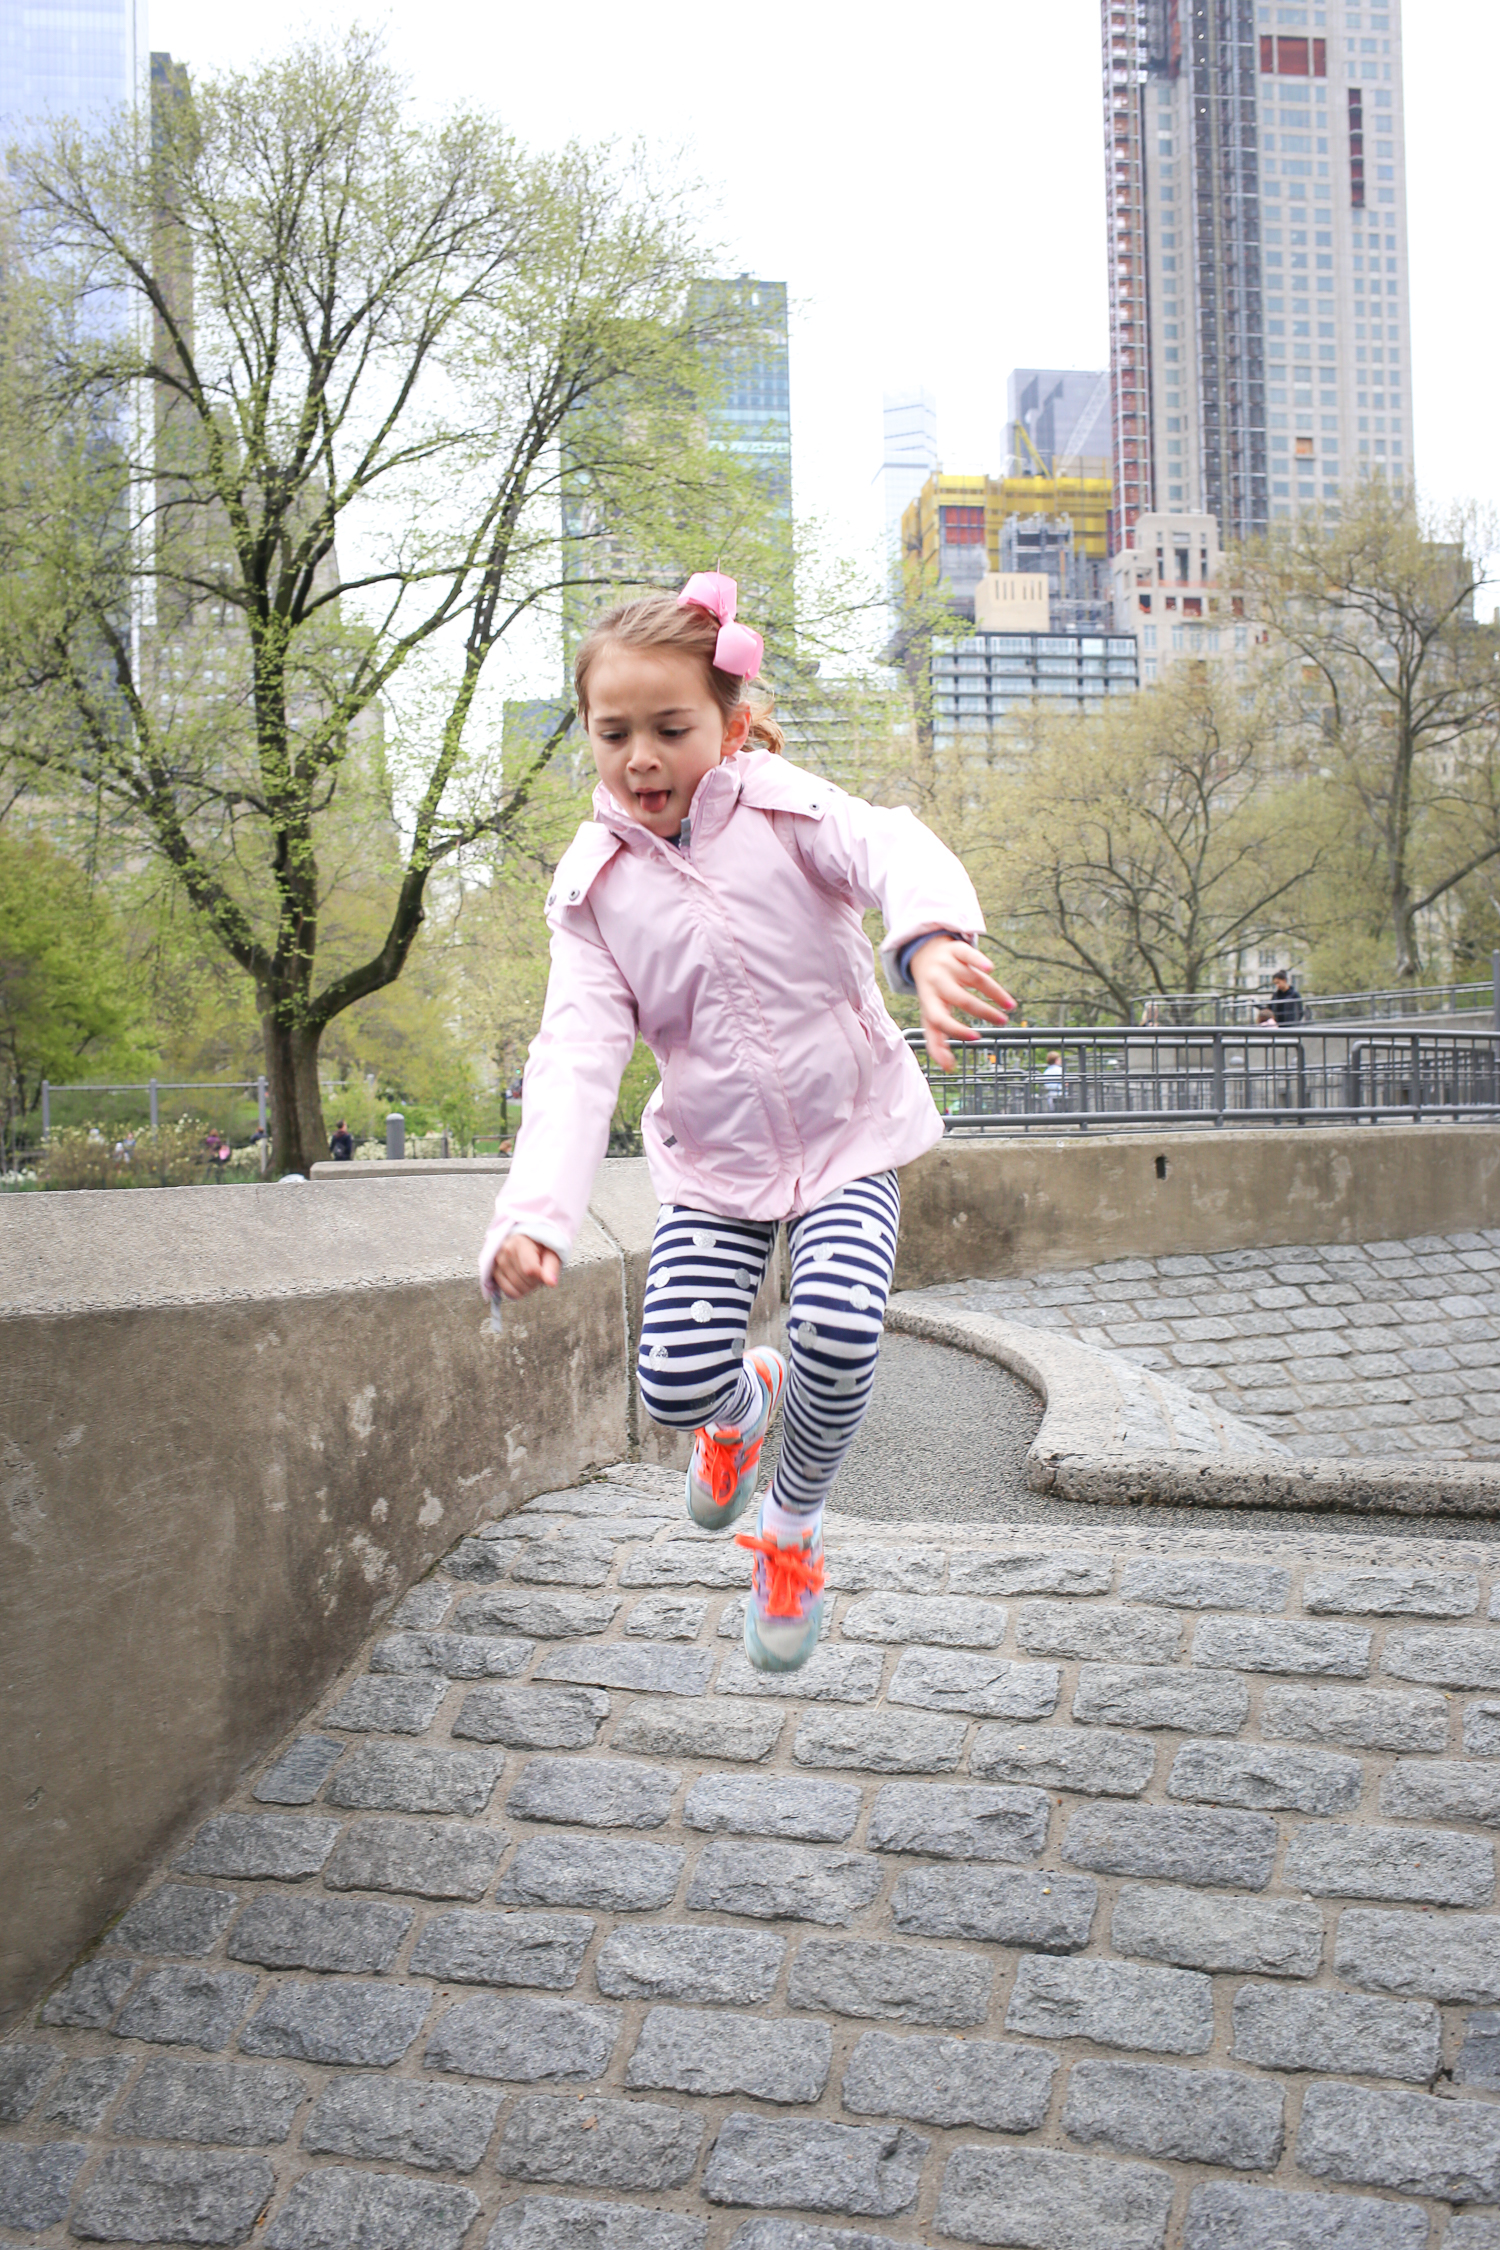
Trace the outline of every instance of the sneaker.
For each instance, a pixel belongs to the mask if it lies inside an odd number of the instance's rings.
[[[741,1429],[722,1424],[698,1429],[686,1480],[686,1508],[695,1523],[708,1530],[724,1529],[743,1514],[754,1498],[762,1446],[786,1383],[786,1362],[778,1352],[761,1346],[746,1355],[744,1363],[757,1380],[762,1394],[761,1409],[752,1422]]]
[[[816,1648],[821,1630],[825,1581],[821,1517],[800,1534],[776,1536],[759,1529],[755,1535],[739,1534],[735,1542],[755,1554],[752,1588],[745,1610],[744,1645],[751,1664],[765,1672],[788,1672],[800,1668]]]

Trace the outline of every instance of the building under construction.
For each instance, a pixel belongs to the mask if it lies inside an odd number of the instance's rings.
[[[1111,486],[1103,461],[1081,464],[1093,473],[1052,473],[1033,462],[1032,473],[995,478],[938,471],[929,477],[903,517],[903,556],[909,583],[941,592],[961,615],[973,619],[976,587],[988,574],[1039,571],[1048,577],[1052,596],[1052,622],[1061,631],[1108,632],[1111,621],[1108,534]]]

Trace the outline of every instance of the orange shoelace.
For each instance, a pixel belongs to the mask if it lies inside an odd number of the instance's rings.
[[[733,1498],[744,1469],[758,1459],[762,1440],[741,1451],[740,1433],[735,1430],[722,1431],[720,1437],[711,1436],[706,1428],[698,1433],[702,1448],[702,1466],[714,1503],[720,1506],[727,1506]]]
[[[768,1616],[797,1617],[800,1613],[800,1600],[803,1595],[816,1595],[823,1590],[825,1579],[824,1559],[820,1550],[815,1556],[800,1546],[784,1547],[761,1534],[736,1534],[736,1543],[764,1559],[767,1568],[768,1588],[765,1608]]]

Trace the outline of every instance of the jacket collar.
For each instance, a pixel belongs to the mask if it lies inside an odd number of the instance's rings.
[[[688,818],[693,833],[708,832],[724,823],[744,784],[745,753],[739,753],[710,770],[701,780],[691,801]],[[602,781],[596,785],[592,801],[594,819],[627,844],[642,850],[656,843],[671,848],[671,840],[659,837],[633,818],[619,805]]]

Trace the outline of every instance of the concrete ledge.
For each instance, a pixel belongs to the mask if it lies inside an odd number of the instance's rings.
[[[1500,1515],[1500,1467],[1473,1463],[1410,1463],[1296,1459],[1252,1426],[1207,1406],[1200,1397],[1118,1355],[1043,1331],[958,1309],[940,1313],[897,1296],[887,1305],[887,1328],[975,1353],[1003,1365],[1037,1390],[1047,1404],[1042,1426],[1028,1456],[1027,1483],[1058,1498],[1102,1504],[1147,1503],[1437,1516]]]

